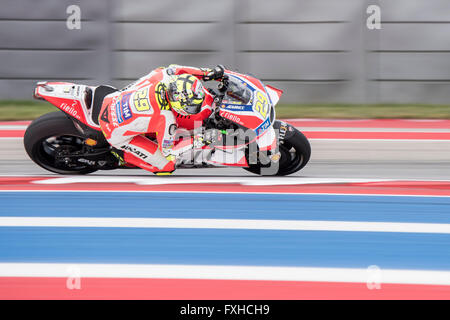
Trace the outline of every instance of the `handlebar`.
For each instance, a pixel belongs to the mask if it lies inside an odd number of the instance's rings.
[[[218,87],[219,91],[224,93],[225,92],[226,92],[229,86],[229,77],[226,75],[222,75],[224,76],[220,79]]]

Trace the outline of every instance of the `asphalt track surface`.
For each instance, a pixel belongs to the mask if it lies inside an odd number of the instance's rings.
[[[450,299],[450,121],[407,122],[401,121],[297,121],[296,123],[311,138],[312,158],[304,170],[289,177],[257,177],[241,169],[180,169],[171,177],[157,177],[140,170],[123,170],[98,172],[85,177],[61,176],[48,173],[31,162],[24,151],[19,131],[23,129],[23,123],[0,123],[5,133],[0,141],[0,298],[127,299],[241,299]]]
[[[309,164],[301,171],[292,176],[314,178],[381,178],[404,179],[443,179],[450,180],[450,140],[366,140],[315,139],[310,141],[312,149],[312,156]],[[0,175],[50,175],[53,174],[35,165],[26,155],[21,138],[6,138],[0,140],[1,155],[0,160]],[[179,169],[173,176],[254,176],[239,168],[214,168],[212,169]],[[91,175],[115,175],[150,176],[147,172],[139,170],[116,170],[114,171],[99,171]]]

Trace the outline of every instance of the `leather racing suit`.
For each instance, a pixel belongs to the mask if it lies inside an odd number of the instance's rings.
[[[211,69],[171,65],[167,68],[158,68],[119,91],[109,94],[104,98],[99,117],[99,123],[103,133],[110,144],[116,148],[124,151],[122,160],[126,163],[134,165],[157,174],[169,174],[175,170],[175,157],[171,151],[174,144],[175,133],[178,126],[191,130],[197,125],[201,125],[203,120],[209,117],[212,112],[213,97],[204,87],[205,97],[200,110],[197,114],[187,115],[182,115],[174,111],[167,100],[162,86],[168,83],[171,77],[189,73],[201,80],[211,80],[219,78],[224,73],[214,73]],[[149,139],[146,134],[155,134],[156,142]]]

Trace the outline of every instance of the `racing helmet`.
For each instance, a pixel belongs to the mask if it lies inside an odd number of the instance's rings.
[[[194,76],[189,74],[184,74],[177,76],[173,76],[169,82],[167,88],[167,99],[173,109],[178,113],[182,115],[187,115],[199,113],[205,97],[205,93],[201,81]]]

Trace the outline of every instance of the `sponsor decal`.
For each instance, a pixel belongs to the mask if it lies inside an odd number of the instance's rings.
[[[124,95],[121,100],[116,102],[115,107],[116,114],[117,116],[117,120],[119,124],[125,121],[130,119],[133,115],[130,108],[129,104],[129,100],[131,95],[131,93]]]
[[[288,127],[284,124],[280,126],[279,133],[279,138],[280,140],[284,140],[286,133],[288,129]]]
[[[62,110],[75,118],[79,120],[81,120],[81,117],[77,110],[76,111],[77,101],[75,100],[74,99],[72,105],[70,105],[66,103],[63,103],[58,107]]]
[[[91,166],[95,165],[96,162],[92,160],[89,160],[84,158],[80,158],[79,160],[78,158],[78,162],[87,164]]]
[[[163,148],[168,149],[173,147],[174,141],[173,139],[164,139],[162,145]]]
[[[270,120],[268,117],[255,131],[257,135],[259,135],[269,128],[270,124]]]
[[[99,162],[98,160],[98,165],[102,167],[106,165],[107,163],[107,161],[101,160]]]
[[[222,105],[222,108],[227,110],[238,111],[252,111],[253,109],[251,105],[247,105],[231,104],[226,104]]]
[[[125,151],[128,151],[136,155],[142,159],[146,159],[148,156],[142,152],[131,146],[127,145],[124,145],[120,147],[120,148]]]
[[[116,100],[114,97],[114,99],[109,106],[110,110],[109,110],[111,115],[112,125],[115,127],[119,127],[117,113],[116,114],[115,101]]]
[[[222,116],[225,118],[232,121],[237,123],[241,123],[241,121],[240,117],[234,114],[228,112],[224,112],[223,111]]]
[[[169,110],[170,108],[170,106],[166,98],[166,89],[167,89],[165,84],[161,82],[159,82],[156,87],[155,90],[155,95],[158,106],[160,109],[161,110]]]
[[[117,117],[117,121],[119,124],[123,122],[124,121],[122,116],[121,113],[120,107],[120,103],[119,101],[115,103],[115,112]]]
[[[102,113],[100,118],[103,122],[108,123],[109,123],[108,111],[108,107],[106,107],[104,111]]]
[[[128,120],[129,119],[133,116],[129,103],[131,93],[128,93],[123,96],[121,100],[121,109],[124,120]]]

